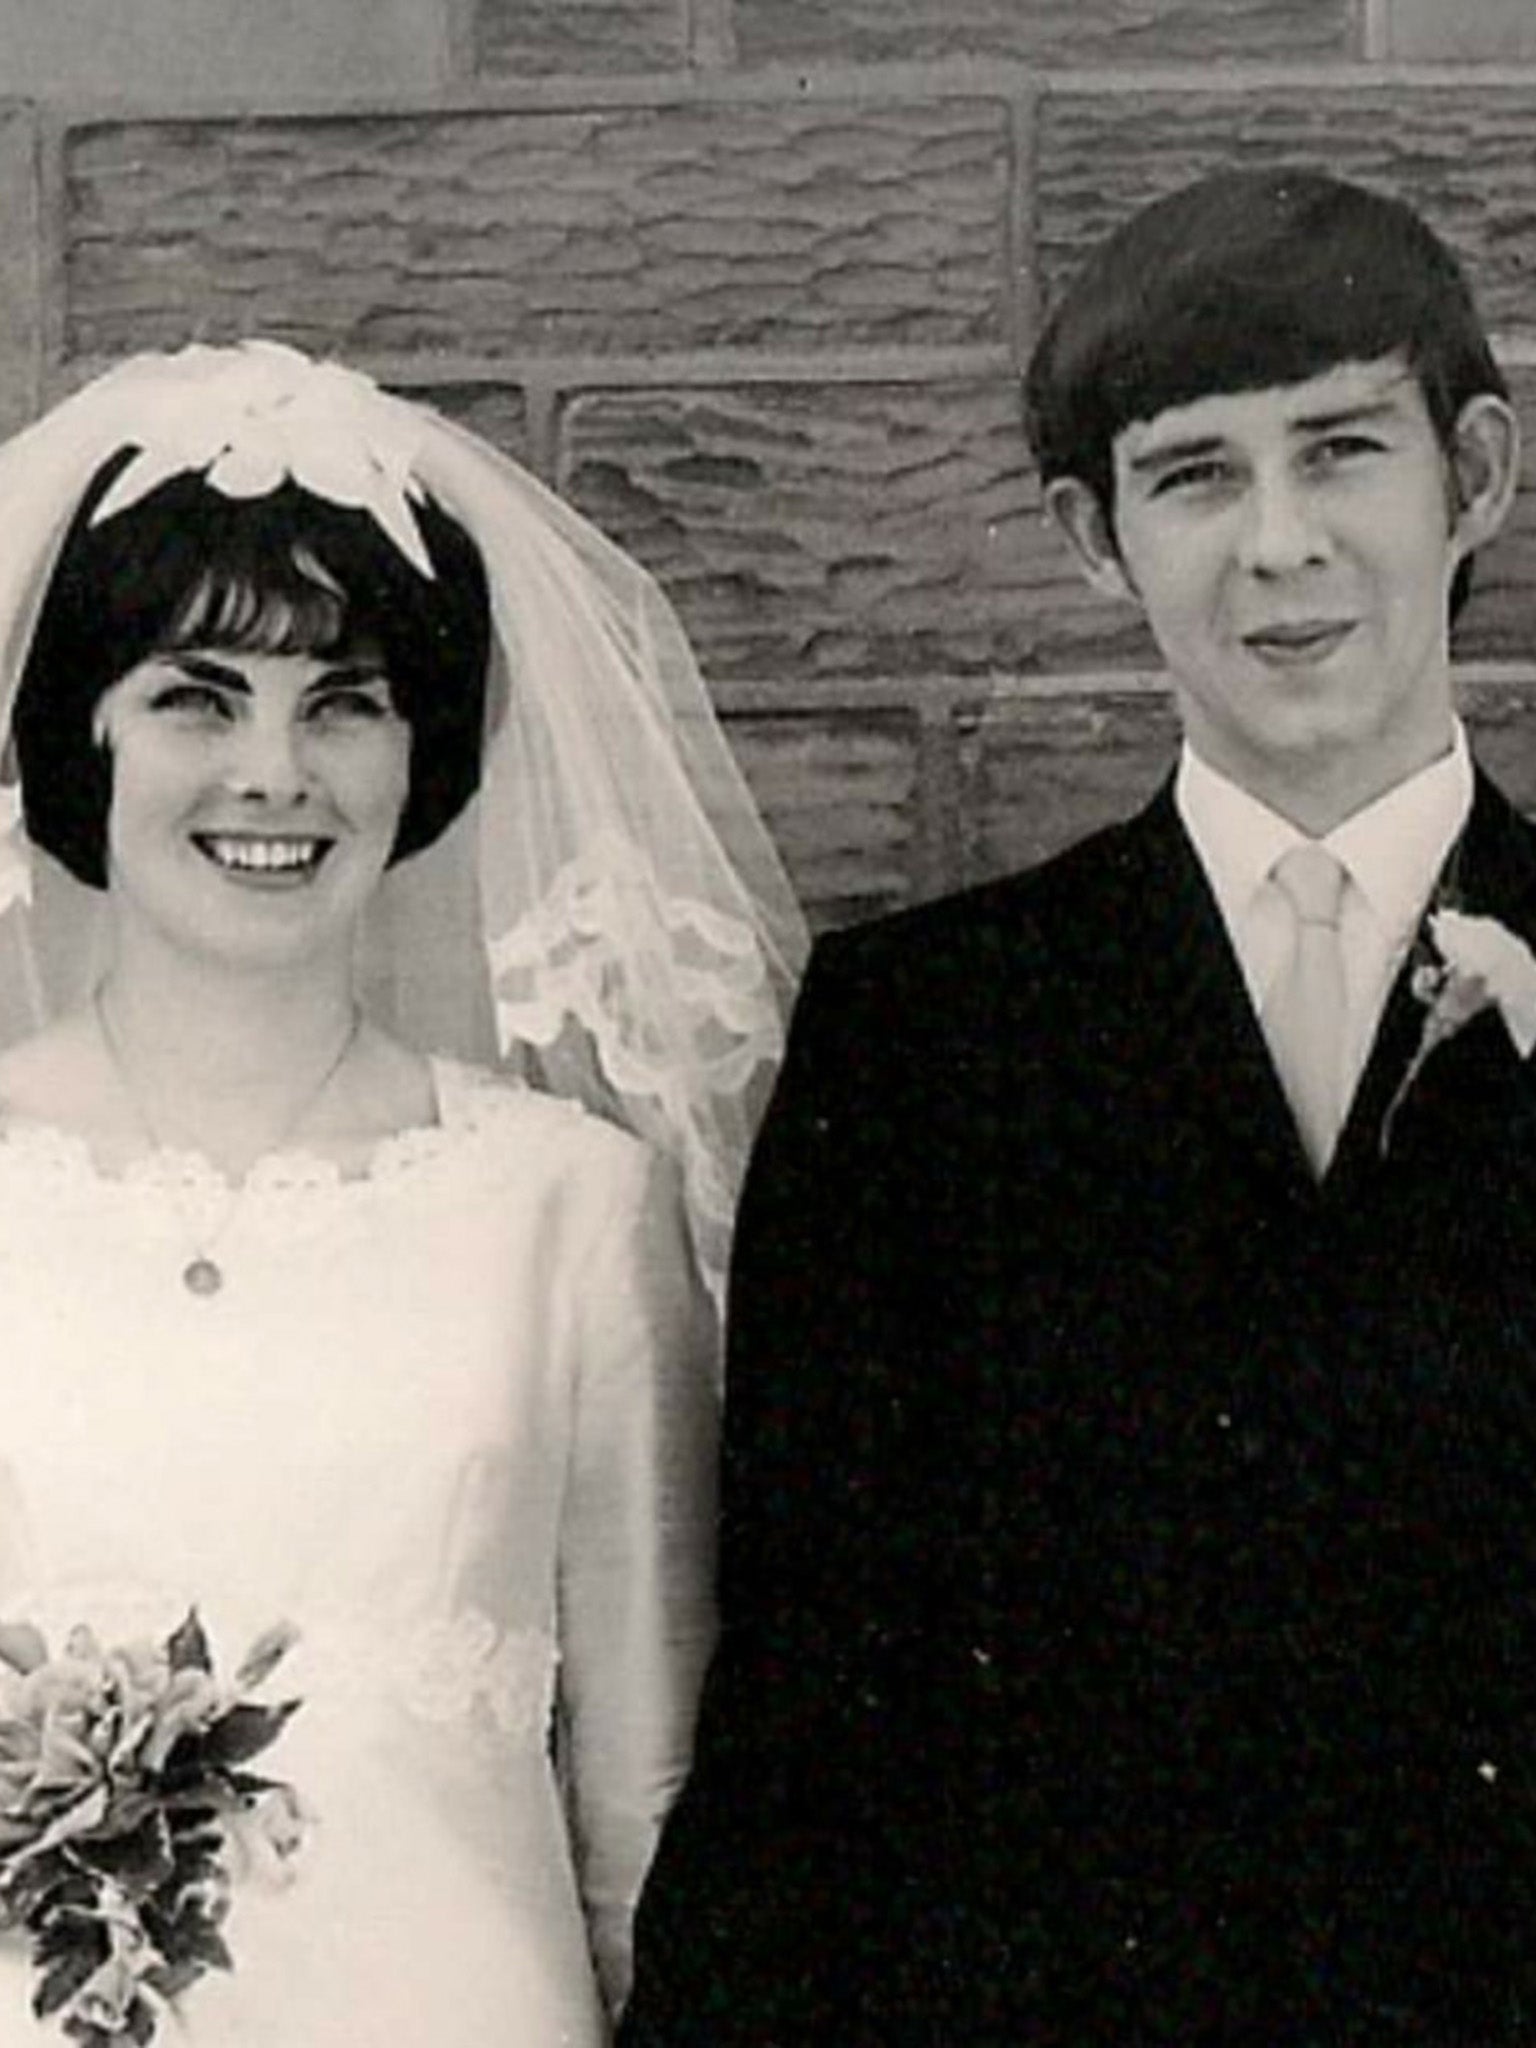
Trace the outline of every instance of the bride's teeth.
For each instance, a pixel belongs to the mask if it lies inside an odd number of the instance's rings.
[[[317,842],[311,839],[277,840],[254,840],[211,837],[206,844],[216,861],[226,867],[267,872],[297,869],[311,865],[316,855]]]

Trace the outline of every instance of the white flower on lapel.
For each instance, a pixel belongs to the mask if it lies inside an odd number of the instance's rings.
[[[1387,1153],[1396,1114],[1433,1051],[1486,1009],[1497,1007],[1519,1057],[1528,1060],[1536,1046],[1536,955],[1521,938],[1496,919],[1471,915],[1449,908],[1438,908],[1427,917],[1427,936],[1435,955],[1414,968],[1411,985],[1414,994],[1427,1009],[1419,1045],[1386,1110],[1381,1127],[1381,1152]]]
[[[175,354],[123,366],[134,381],[133,439],[138,451],[104,496],[93,517],[99,523],[144,497],[173,475],[200,470],[214,488],[231,498],[263,497],[290,479],[333,504],[366,509],[406,559],[429,579],[434,572],[411,505],[425,495],[413,472],[421,434],[419,414],[362,374],[335,363],[315,362],[283,344],[253,340],[225,349],[194,344]]]
[[[1430,936],[1443,964],[1442,982],[1459,989],[1458,1003],[1471,1000],[1479,989],[1478,1011],[1491,1003],[1498,1007],[1511,1037],[1522,1058],[1529,1058],[1536,1045],[1536,956],[1525,942],[1495,919],[1443,909],[1433,913],[1429,921]],[[1437,989],[1432,1000],[1438,1000],[1443,992]]]

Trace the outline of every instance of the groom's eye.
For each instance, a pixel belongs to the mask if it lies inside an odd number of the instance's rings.
[[[1224,457],[1210,455],[1179,462],[1159,472],[1153,482],[1150,494],[1153,498],[1174,494],[1185,494],[1215,488],[1229,481],[1234,473],[1231,463]]]
[[[1306,453],[1307,465],[1314,469],[1329,469],[1383,452],[1385,445],[1378,437],[1356,431],[1345,431],[1330,434],[1310,445]]]

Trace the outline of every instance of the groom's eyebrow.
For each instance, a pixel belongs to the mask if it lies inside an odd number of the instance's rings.
[[[1370,425],[1389,421],[1399,415],[1400,407],[1394,396],[1384,396],[1378,399],[1365,400],[1302,416],[1288,424],[1292,433],[1323,433],[1353,426]]]
[[[1146,474],[1180,461],[1199,459],[1221,452],[1227,444],[1220,435],[1207,434],[1158,445],[1131,457],[1128,466],[1133,473]]]

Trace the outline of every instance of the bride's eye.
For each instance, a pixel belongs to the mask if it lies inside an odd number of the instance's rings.
[[[339,726],[374,723],[388,718],[394,711],[387,684],[381,680],[365,683],[342,683],[322,686],[306,699],[304,714],[306,721],[328,726]]]
[[[210,683],[184,678],[162,684],[150,694],[148,701],[150,710],[158,713],[177,714],[191,720],[206,720],[210,722],[226,722],[233,718],[234,710],[227,693]]]

